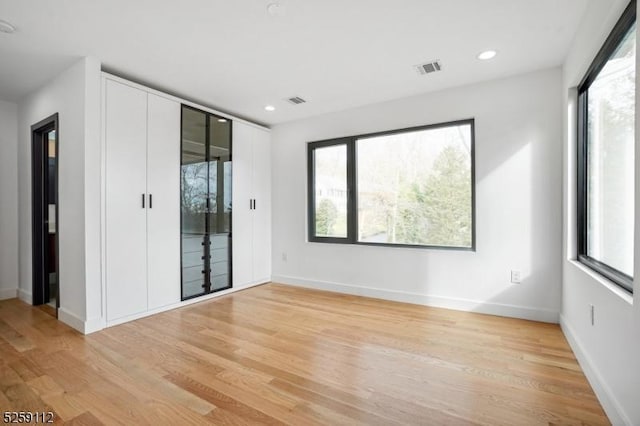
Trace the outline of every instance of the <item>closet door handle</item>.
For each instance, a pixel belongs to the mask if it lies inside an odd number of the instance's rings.
[[[253,209],[256,210],[256,201],[257,200],[253,199]]]
[[[149,194],[149,207],[151,210],[152,206],[152,194]]]
[[[253,209],[253,201],[254,200],[250,199],[250,210]]]
[[[144,210],[145,206],[145,195],[144,192],[141,196],[142,202],[142,207]]]

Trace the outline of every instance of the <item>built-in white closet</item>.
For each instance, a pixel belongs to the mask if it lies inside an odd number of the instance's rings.
[[[233,213],[233,283],[238,287],[269,281],[271,274],[271,186],[270,135],[268,131],[239,122],[233,122],[233,148],[234,162],[233,185],[234,206]]]
[[[180,103],[109,79],[105,83],[105,221],[107,322],[180,301],[180,252],[179,237],[180,214],[177,199],[179,191],[179,167],[180,109]]]
[[[271,280],[270,135],[268,129],[104,73],[103,78],[103,295],[104,326],[109,326],[218,295]],[[233,288],[181,302],[181,206],[180,202],[181,150],[181,114],[182,104],[225,117],[232,121],[232,151],[233,155],[232,188],[233,205],[232,262]]]

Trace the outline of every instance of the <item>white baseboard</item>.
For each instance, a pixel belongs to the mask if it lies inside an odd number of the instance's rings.
[[[85,335],[105,328],[114,326],[139,319],[167,311],[203,302],[249,288],[264,284],[271,280],[267,279],[265,281],[261,280],[234,287],[214,293],[199,297],[171,304],[143,312],[116,319],[109,321],[102,321],[100,318],[100,326],[96,321],[96,328],[86,332]]]
[[[264,282],[254,282],[249,284],[218,292],[213,294],[168,305],[162,307],[110,321],[106,321],[104,318],[98,317],[84,321],[74,314],[62,307],[58,309],[58,319],[71,327],[84,334],[90,334],[101,330],[105,328],[117,325],[139,319],[159,313],[193,304],[198,303],[238,291],[259,285],[264,284]]]
[[[0,289],[0,300],[12,299],[17,297],[18,295],[18,289],[14,288],[12,289]]]
[[[86,334],[86,322],[82,319],[73,313],[62,307],[58,308],[58,320],[68,325],[81,333]]]
[[[58,320],[73,328],[79,332],[86,335],[103,329],[104,325],[102,318],[96,318],[85,321],[75,314],[69,311],[63,307],[59,307],[58,310]]]
[[[18,289],[18,298],[26,303],[31,304],[33,304],[32,293],[23,289]]]
[[[58,320],[68,325],[78,331],[84,334],[87,334],[95,330],[95,325],[88,321],[86,322],[71,312],[62,307],[58,309]],[[13,297],[17,297],[26,303],[33,304],[32,293],[23,289],[13,290]],[[1,289],[0,292],[0,301],[3,294]],[[99,329],[103,329],[102,325]]]
[[[96,318],[88,319],[88,320],[84,322],[84,328],[83,333],[86,334],[90,334],[101,330],[105,328],[105,322],[102,317],[98,317]]]
[[[585,350],[578,337],[571,326],[567,322],[565,317],[561,313],[560,318],[560,326],[580,365],[585,375],[609,419],[613,425],[632,425],[632,423],[616,399],[600,373],[594,362]]]
[[[437,296],[391,290],[357,286],[346,284],[311,280],[295,277],[273,275],[273,282],[314,289],[323,290],[388,300],[456,310],[472,312],[552,323],[558,323],[558,312],[552,310],[471,300],[466,299]]]

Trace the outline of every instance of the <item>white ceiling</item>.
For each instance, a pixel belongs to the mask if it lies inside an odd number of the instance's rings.
[[[96,56],[106,69],[213,107],[264,123],[274,124],[310,116],[559,65],[563,62],[588,0],[180,0],[0,0],[0,20],[10,21],[18,30],[12,36],[0,32],[0,100],[17,101],[84,56]],[[442,60],[443,72],[419,76],[411,66],[434,59]],[[494,60],[484,62],[475,59],[478,52],[490,48],[500,52]],[[266,6],[274,1],[281,3],[282,16],[269,16]],[[294,95],[307,99],[309,103],[299,106],[289,105],[283,99]],[[267,103],[278,108],[270,113],[263,110]]]

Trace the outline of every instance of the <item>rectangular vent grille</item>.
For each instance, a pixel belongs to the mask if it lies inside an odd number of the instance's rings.
[[[297,105],[301,104],[306,103],[306,100],[298,96],[292,96],[294,97],[287,98],[287,101],[292,104]]]
[[[443,69],[439,60],[435,61],[429,62],[424,64],[416,65],[415,67],[419,74],[422,75],[440,71]]]

